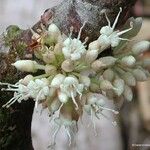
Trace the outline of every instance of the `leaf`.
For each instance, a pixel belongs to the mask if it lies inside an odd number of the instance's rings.
[[[123,34],[121,37],[122,38],[130,39],[136,36],[140,30],[142,25],[142,19],[143,18],[139,17],[135,19],[132,17],[128,19],[128,20],[123,27],[122,31],[123,30],[130,28],[130,24],[132,21],[133,25],[132,23],[133,27],[133,29],[129,31],[128,32]],[[128,43],[128,41],[124,41],[122,40],[117,47],[113,48],[113,52],[114,54],[118,54],[119,52],[123,50],[123,49]]]

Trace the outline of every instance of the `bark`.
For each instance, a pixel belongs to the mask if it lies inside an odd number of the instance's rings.
[[[111,21],[113,21],[119,11],[119,7],[122,7],[123,12],[120,18],[120,21],[118,26],[124,23],[130,15],[130,11],[136,0],[76,0],[64,0],[61,4],[51,9],[47,9],[41,17],[40,21],[33,26],[33,30],[36,32],[39,32],[36,30],[41,28],[41,24],[47,27],[52,21],[60,28],[62,32],[68,35],[70,31],[69,30],[72,25],[74,29],[73,36],[76,36],[84,22],[86,22],[86,24],[82,34],[81,39],[83,39],[88,36],[90,37],[89,41],[96,39],[99,35],[99,31],[102,26],[108,24],[104,16],[101,12],[104,8],[108,11],[108,15]],[[31,123],[34,104],[31,99],[28,101],[21,104],[14,104],[10,109],[0,108],[0,150],[6,150],[10,149],[13,150],[33,150],[31,139]],[[3,81],[14,83],[19,79],[26,75],[17,71],[10,65],[17,59],[25,59],[27,58],[34,59],[32,52],[29,48],[32,43],[31,38],[32,35],[29,29],[24,31],[17,28],[17,33],[11,41],[3,37],[0,41],[0,81],[5,82]],[[10,99],[12,96],[12,94],[4,92],[0,92],[0,106]],[[17,46],[23,43],[25,48],[23,49]],[[11,26],[7,30],[7,32],[15,28]],[[6,46],[8,43],[9,47]]]

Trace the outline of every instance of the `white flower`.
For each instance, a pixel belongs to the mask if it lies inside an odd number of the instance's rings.
[[[6,85],[9,87],[6,89],[1,89],[5,91],[10,91],[14,92],[14,97],[10,100],[4,105],[2,106],[4,107],[8,107],[10,106],[17,101],[20,103],[21,102],[23,101],[21,100],[28,100],[29,98],[33,98],[36,102],[36,108],[37,106],[37,105],[39,101],[39,100],[43,100],[46,99],[46,98],[49,94],[50,89],[49,88],[48,84],[49,84],[48,80],[45,78],[41,79],[36,79],[35,81],[31,80],[28,84],[29,85],[23,85],[23,84],[19,82],[14,85],[6,83],[1,83],[1,85]]]
[[[77,110],[78,109],[78,105],[75,99],[75,98],[79,93],[80,97],[81,98],[84,87],[84,86],[83,84],[79,84],[79,82],[77,78],[75,77],[69,76],[67,77],[66,77],[60,86],[61,96],[59,96],[59,98],[63,96],[63,98],[67,99],[65,98],[67,97],[72,98],[73,101],[76,106]],[[61,98],[60,101],[62,101]]]
[[[99,119],[100,119],[99,116],[100,115],[104,116],[107,120],[108,119],[110,118],[108,117],[101,111],[105,110],[109,111],[115,114],[119,114],[117,113],[119,112],[112,109],[110,109],[106,107],[104,107],[105,105],[105,101],[108,100],[106,97],[101,94],[92,93],[88,93],[87,98],[87,104],[85,105],[84,106],[85,111],[91,116],[91,120],[93,124],[94,130],[95,128],[94,116],[95,116]],[[116,125],[116,122],[114,121],[111,123],[114,125]]]
[[[79,60],[84,53],[86,52],[85,45],[84,46],[85,42],[83,44],[80,40],[81,32],[84,26],[85,25],[83,25],[80,30],[78,36],[78,38],[71,39],[71,37],[67,38],[64,42],[64,44],[63,42],[64,46],[62,50],[63,53],[66,59],[68,59],[68,58],[72,60]]]
[[[120,8],[120,10],[115,20],[113,26],[112,24],[112,28],[111,25],[110,20],[108,18],[106,14],[105,12],[105,14],[108,24],[108,25],[101,28],[100,33],[101,34],[99,38],[98,39],[98,40],[100,44],[102,49],[104,49],[110,46],[115,47],[118,45],[121,40],[129,40],[127,39],[122,38],[119,36],[129,31],[133,28],[131,23],[131,28],[121,31],[114,31],[115,28],[118,21],[118,19],[120,15],[121,11],[122,13],[122,8]]]
[[[43,79],[36,79],[35,81],[31,80],[27,86],[28,90],[29,88],[29,93],[32,99],[33,97],[36,102],[36,105],[35,106],[37,107],[39,101],[42,100],[46,99],[47,96],[49,96],[50,90],[49,85],[49,81],[45,78],[41,78]]]
[[[65,77],[63,74],[57,74],[53,79],[51,83],[51,87],[58,88],[59,88],[62,82],[64,81]]]
[[[4,105],[3,106],[3,107],[7,107],[7,108],[9,107],[17,101],[20,103],[21,102],[23,101],[21,100],[28,100],[30,97],[29,91],[27,87],[27,86],[24,85],[18,82],[19,83],[17,83],[13,85],[14,84],[4,83],[0,83],[0,85],[6,85],[9,87],[6,89],[0,89],[3,91],[10,91],[14,92],[14,94],[13,98],[12,98]]]

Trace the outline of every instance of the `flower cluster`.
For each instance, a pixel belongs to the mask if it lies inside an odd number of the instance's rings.
[[[48,29],[44,31],[44,36],[36,33],[32,30],[33,35],[32,38],[40,43],[39,47],[34,48],[34,54],[41,63],[31,60],[18,60],[13,65],[19,70],[25,72],[34,73],[41,69],[41,74],[38,76],[28,75],[23,79],[13,85],[8,83],[0,83],[3,86],[8,86],[7,88],[2,90],[14,92],[14,97],[2,107],[9,107],[18,100],[19,103],[30,98],[34,100],[36,104],[36,108],[41,103],[44,109],[48,108],[51,116],[53,116],[54,120],[58,127],[54,135],[54,140],[60,127],[64,126],[71,143],[72,134],[75,130],[78,121],[84,111],[91,116],[91,120],[94,126],[93,118],[94,116],[98,118],[102,115],[108,118],[103,112],[104,109],[118,115],[118,111],[107,108],[105,102],[106,99],[110,99],[114,100],[123,98],[131,101],[133,97],[132,86],[135,86],[137,81],[145,81],[149,76],[149,72],[144,69],[146,67],[150,65],[150,59],[142,60],[139,59],[140,55],[149,48],[150,44],[148,41],[142,41],[135,44],[130,47],[126,44],[131,41],[127,38],[132,38],[128,35],[134,35],[138,32],[137,27],[141,21],[140,19],[131,19],[127,27],[121,31],[115,29],[120,14],[122,10],[121,8],[112,26],[105,12],[105,15],[109,25],[100,28],[100,34],[99,38],[88,45],[86,45],[86,38],[83,43],[80,39],[81,33],[85,23],[83,25],[80,30],[77,38],[72,38],[72,30],[68,38],[61,33],[58,27],[53,23],[49,25]],[[112,46],[112,55],[110,56],[99,57],[99,53]],[[59,115],[54,117],[57,111]],[[115,125],[117,122],[111,122]]]

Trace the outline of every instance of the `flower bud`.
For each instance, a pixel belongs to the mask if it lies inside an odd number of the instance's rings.
[[[144,52],[150,48],[150,42],[148,41],[143,41],[139,42],[134,45],[133,44],[132,51],[134,55],[138,55]]]
[[[36,58],[44,60],[43,59],[43,54],[49,49],[45,46],[40,47],[42,46],[35,48],[34,51],[34,56],[35,54]]]
[[[100,61],[101,60],[97,60],[93,62],[91,66],[94,70],[95,71],[97,71],[102,69],[107,66]]]
[[[61,92],[58,92],[58,96],[59,100],[61,103],[65,103],[68,102],[68,97],[65,93]]]
[[[133,98],[133,94],[132,90],[129,86],[125,85],[124,93],[123,94],[126,100],[127,99],[129,101],[131,101]]]
[[[100,89],[105,91],[111,89],[113,89],[114,88],[110,81],[105,80],[101,80],[103,81],[100,81]]]
[[[90,106],[91,105],[95,103],[96,103],[97,99],[97,98],[94,94],[90,93],[87,95],[87,102]]]
[[[85,87],[89,87],[91,83],[91,81],[89,77],[87,76],[85,76],[81,75],[79,79],[79,81],[83,84],[84,84]]]
[[[53,51],[48,51],[44,54],[43,55],[43,61],[47,64],[53,63],[56,59],[55,55]]]
[[[51,86],[57,88],[59,88],[61,83],[64,81],[65,77],[63,74],[57,74],[53,79],[51,83]]]
[[[62,52],[63,44],[59,43],[57,43],[54,48],[54,52],[56,55],[60,55]]]
[[[90,91],[93,92],[100,92],[100,89],[98,85],[94,83],[91,83],[90,86]]]
[[[136,80],[132,73],[128,72],[124,74],[123,77],[124,80],[128,86],[135,86],[136,84]]]
[[[85,57],[85,61],[88,63],[90,63],[94,61],[98,56],[98,51],[96,50],[88,50]]]
[[[98,60],[100,61],[108,67],[109,66],[110,66],[114,65],[117,59],[111,56],[105,56],[107,57],[103,57]]]
[[[116,89],[113,91],[119,96],[121,96],[122,92],[123,94],[124,88],[124,80],[120,79],[115,79],[113,83],[113,84]]]
[[[89,50],[99,50],[100,49],[100,45],[98,41],[96,40],[92,42],[89,44]]]
[[[28,83],[32,80],[33,80],[34,77],[33,76],[29,74],[30,75],[25,76],[24,79],[22,79],[19,81],[21,84],[28,85]]]
[[[114,79],[114,72],[110,69],[106,69],[108,70],[105,70],[103,74],[103,78],[106,80],[111,81]]]
[[[126,56],[122,58],[120,62],[122,62],[120,63],[126,66],[130,66],[129,67],[134,65],[136,61],[136,59],[132,56]]]
[[[48,30],[49,34],[55,39],[57,40],[58,38],[61,34],[60,30],[59,29],[56,25],[52,23],[52,24],[49,25]]]
[[[140,69],[134,69],[133,72],[133,74],[137,81],[144,81],[148,78],[147,77],[144,71]]]
[[[23,72],[36,72],[37,70],[36,65],[38,65],[36,61],[28,60],[19,60],[17,61],[13,64],[11,64],[17,68],[15,69],[17,69]]]
[[[74,69],[74,65],[72,61],[68,59],[66,60],[62,63],[61,68],[66,72],[72,72]]]
[[[45,68],[45,73],[51,75],[55,74],[57,70],[55,66],[51,65],[46,65]]]

